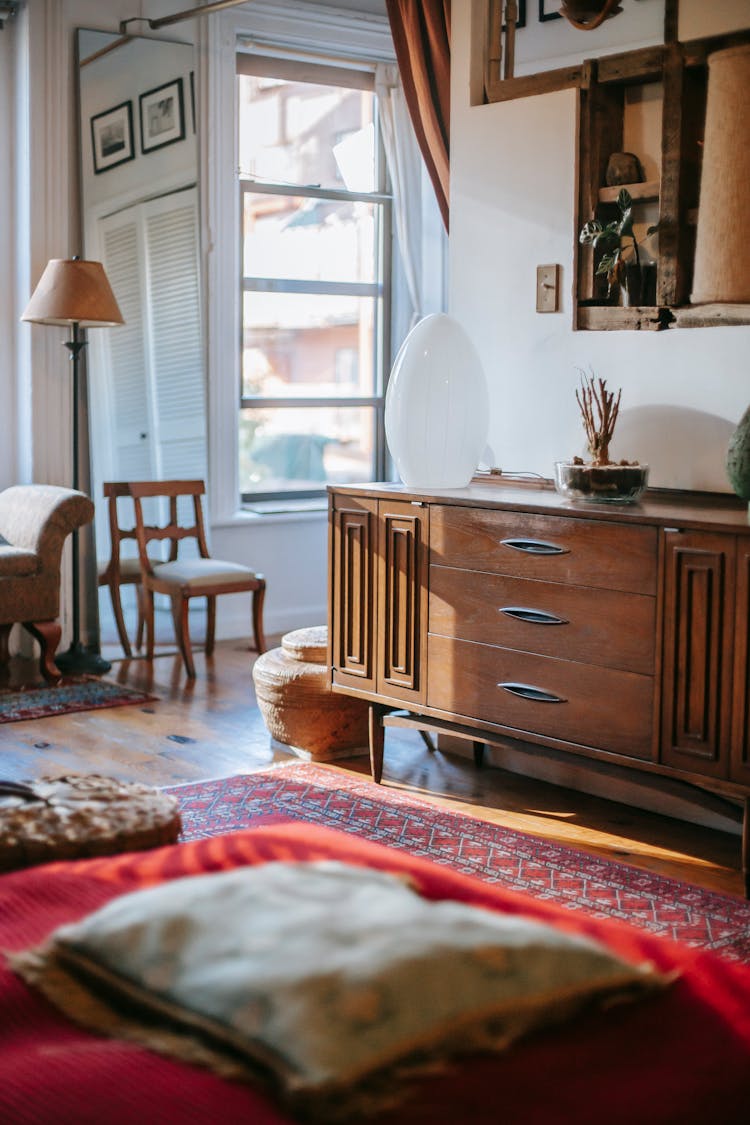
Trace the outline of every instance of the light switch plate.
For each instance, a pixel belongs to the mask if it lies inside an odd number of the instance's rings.
[[[558,311],[560,266],[556,264],[537,266],[536,305],[536,311],[540,313]]]

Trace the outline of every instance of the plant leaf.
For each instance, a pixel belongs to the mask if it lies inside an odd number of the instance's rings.
[[[586,222],[580,232],[579,239],[579,243],[586,244],[593,242],[596,237],[603,229],[600,221],[596,220],[591,220]]]
[[[632,208],[627,208],[624,212],[620,224],[620,236],[633,236],[633,229]]]
[[[620,191],[617,198],[617,203],[618,207],[623,214],[630,209],[632,202],[632,197],[624,186]]]

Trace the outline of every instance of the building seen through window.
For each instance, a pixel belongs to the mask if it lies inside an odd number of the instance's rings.
[[[307,64],[240,54],[238,58],[239,154],[242,239],[242,330],[240,426],[240,483],[244,502],[322,496],[327,484],[370,480],[383,475],[383,391],[388,312],[387,253],[390,225],[390,199],[386,194],[371,73],[327,66],[318,71]]]

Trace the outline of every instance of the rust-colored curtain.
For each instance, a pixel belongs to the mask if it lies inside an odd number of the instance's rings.
[[[450,102],[450,0],[386,0],[391,30],[405,96],[421,151],[434,186],[446,230],[449,224],[449,124]]]

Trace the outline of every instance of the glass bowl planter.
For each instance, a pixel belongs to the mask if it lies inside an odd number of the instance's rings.
[[[650,466],[641,464],[625,465],[616,464],[601,466],[580,463],[555,461],[555,487],[560,494],[568,499],[619,504],[637,502],[647,485]]]

